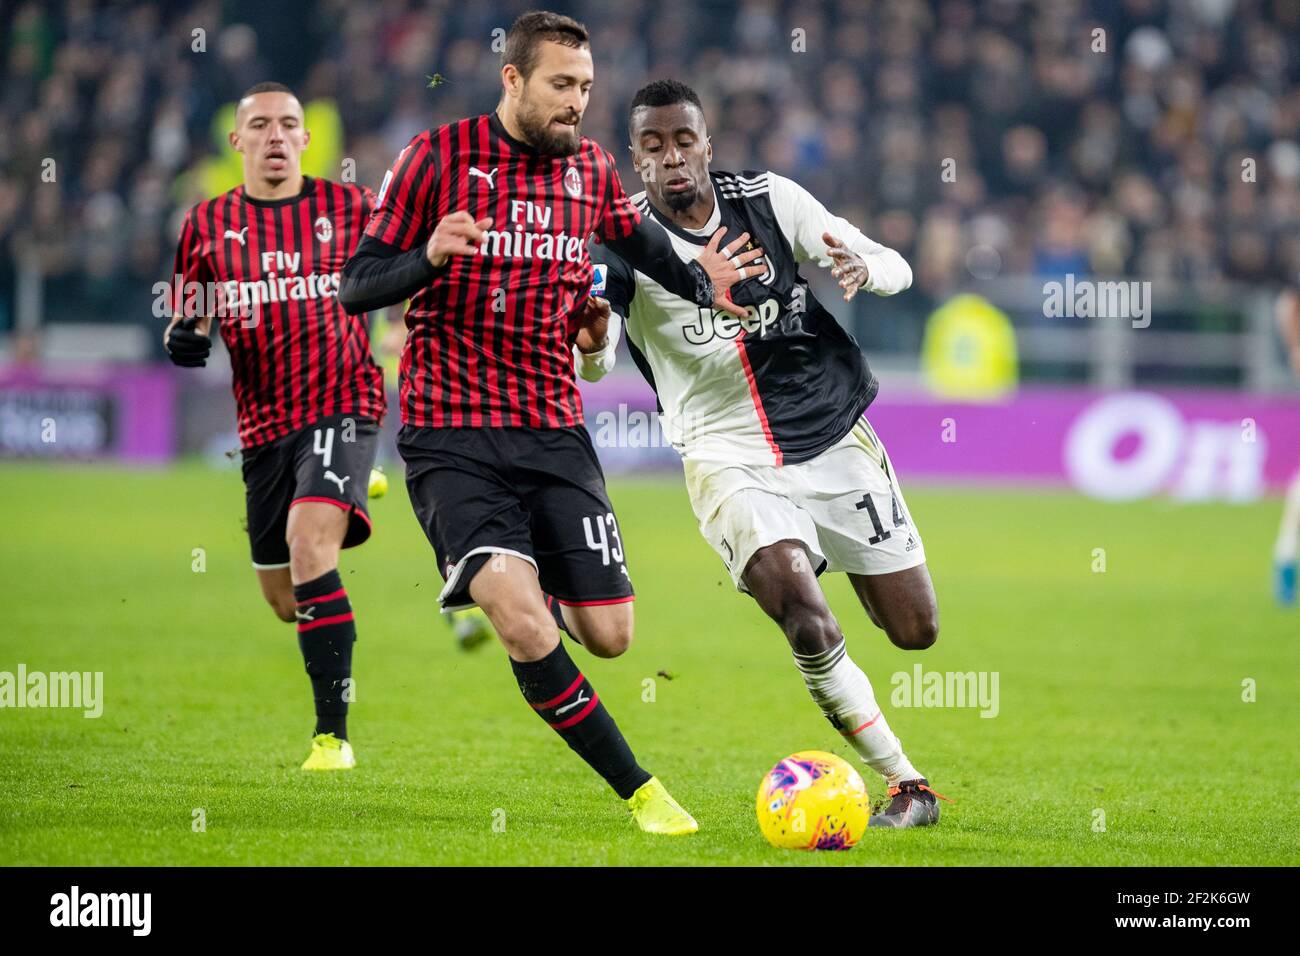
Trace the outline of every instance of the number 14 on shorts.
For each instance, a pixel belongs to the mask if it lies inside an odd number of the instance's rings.
[[[867,541],[874,546],[891,537],[892,533],[884,528],[870,493],[866,493],[854,507],[859,510],[865,509],[868,513],[875,533]],[[901,527],[905,524],[899,505],[897,497],[891,493],[892,519],[895,528]]]

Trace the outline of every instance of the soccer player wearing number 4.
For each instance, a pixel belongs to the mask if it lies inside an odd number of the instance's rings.
[[[604,295],[612,312],[602,348],[577,354],[581,376],[594,381],[612,367],[621,317],[633,359],[657,393],[667,434],[683,458],[686,482],[701,531],[726,564],[739,591],[748,592],[783,629],[807,688],[830,722],[886,781],[892,801],[869,821],[872,826],[901,828],[938,822],[938,796],[908,759],[876,701],[869,679],[848,655],[845,639],[815,577],[825,569],[846,571],[867,614],[902,649],[928,648],[937,637],[937,608],[920,538],[885,449],[863,415],[878,387],[855,341],[818,302],[797,270],[803,261],[831,264],[848,300],[861,288],[884,296],[907,289],[912,272],[898,253],[872,241],[793,182],[769,172],[710,173],[711,148],[699,96],[681,83],[660,80],[637,92],[631,107],[631,150],[648,189],[633,199],[642,213],[666,227],[681,258],[691,260],[715,230],[752,234],[765,251],[761,274],[735,285],[732,299],[750,309],[740,321],[682,301],[615,251],[604,251]]]
[[[692,263],[682,262],[662,228],[643,221],[623,190],[611,155],[578,132],[594,75],[586,28],[566,17],[540,12],[520,16],[506,36],[502,59],[503,94],[496,111],[422,132],[400,153],[383,186],[365,237],[344,272],[340,300],[354,313],[410,299],[401,375],[403,428],[398,436],[410,498],[446,582],[438,598],[444,609],[480,605],[506,648],[522,695],[539,716],[626,801],[643,831],[670,835],[695,832],[697,823],[637,761],[607,709],[560,639],[557,623],[597,657],[617,657],[631,643],[633,594],[618,526],[582,413],[570,348],[590,347],[592,265],[585,244],[593,232],[680,296],[743,316],[744,310],[721,296],[762,250],[733,255],[746,236],[719,252],[717,236]]]
[[[339,550],[361,544],[370,536],[367,491],[385,405],[381,371],[372,359],[366,321],[346,315],[336,297],[339,272],[358,241],[372,208],[373,194],[361,187],[307,177],[301,173],[301,152],[310,142],[299,101],[285,85],[264,82],[249,89],[239,101],[230,142],[243,155],[244,185],[195,206],[185,219],[176,254],[177,297],[164,342],[172,362],[183,367],[204,366],[211,349],[210,328],[215,317],[232,362],[252,558],[264,597],[282,621],[297,623],[298,643],[315,696],[316,730],[304,770],[349,770],[356,762],[346,730],[356,629],[349,598],[338,572]],[[194,298],[188,289],[218,287],[217,302]]]

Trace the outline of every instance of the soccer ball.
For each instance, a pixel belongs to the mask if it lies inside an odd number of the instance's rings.
[[[861,838],[867,827],[870,815],[869,797],[861,776],[853,766],[835,754],[819,751],[801,751],[781,760],[764,776],[757,794],[756,813],[760,829],[769,843],[778,848],[836,850],[849,849]]]

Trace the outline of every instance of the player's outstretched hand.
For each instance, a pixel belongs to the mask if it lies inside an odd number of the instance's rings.
[[[833,263],[832,273],[839,281],[845,301],[851,300],[860,288],[865,287],[870,278],[869,268],[861,256],[851,250],[840,240],[828,233],[824,233],[822,239],[828,245],[827,253]]]
[[[586,353],[595,353],[604,349],[608,341],[608,326],[611,309],[608,300],[595,296],[589,296],[584,305],[583,310],[579,317],[579,330],[576,337],[575,343],[580,351]]]
[[[165,347],[172,363],[180,367],[201,367],[206,365],[206,360],[211,350],[211,338],[196,329],[201,319],[197,317],[175,319],[169,327],[165,336]]]
[[[433,266],[440,268],[445,265],[452,255],[473,255],[484,238],[484,230],[490,228],[493,221],[490,217],[475,221],[469,213],[464,211],[458,211],[448,215],[439,221],[426,245],[426,257]]]
[[[703,251],[696,260],[707,272],[713,283],[715,294],[713,308],[743,318],[748,314],[745,308],[731,301],[726,294],[732,285],[760,273],[760,268],[747,266],[763,256],[763,249],[757,248],[738,253],[750,239],[749,233],[745,232],[720,251],[718,246],[726,228],[720,227],[713,235]]]

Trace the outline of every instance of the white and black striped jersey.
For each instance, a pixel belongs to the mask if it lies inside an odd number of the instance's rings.
[[[592,293],[609,299],[612,311],[609,343],[600,354],[576,354],[580,376],[595,381],[612,368],[620,324],[625,325],[631,356],[657,395],[665,434],[685,460],[762,465],[792,464],[812,459],[846,435],[876,395],[878,384],[855,340],[817,300],[797,269],[806,261],[831,266],[823,236],[827,232],[864,258],[871,274],[866,290],[886,296],[908,289],[912,280],[910,267],[897,252],[871,240],[848,221],[832,214],[799,184],[771,172],[710,172],[716,202],[712,219],[700,230],[683,229],[655,211],[643,192],[631,198],[641,213],[664,226],[682,260],[694,260],[720,225],[727,229],[719,249],[746,231],[764,251],[760,273],[732,287],[732,299],[750,311],[746,319],[700,307],[675,296],[606,248],[593,246],[596,280]]]

